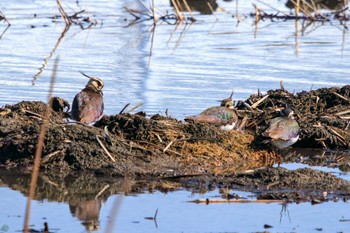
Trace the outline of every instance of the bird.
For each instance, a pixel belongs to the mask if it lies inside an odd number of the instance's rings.
[[[294,118],[293,114],[294,114],[293,110],[289,108],[285,108],[280,111],[281,116],[272,119],[269,124],[268,128],[262,133],[262,136],[270,138],[262,142],[269,143],[278,149],[282,149],[292,145],[298,141],[299,137],[299,132],[300,128],[298,122]]]
[[[71,112],[70,114],[73,119],[80,122],[84,124],[90,124],[97,121],[102,117],[104,109],[103,94],[102,90],[104,86],[104,84],[102,80],[96,77],[91,77],[80,71],[79,72],[85,77],[89,78],[89,80],[84,89],[83,89],[75,96],[73,100]]]
[[[188,116],[183,119],[187,122],[202,123],[206,123],[219,127],[220,129],[228,131],[233,129],[238,120],[237,114],[234,110],[234,102],[232,98],[233,92],[229,95],[231,96],[227,98],[222,100],[220,106],[217,106],[211,107],[205,110],[198,115],[192,116]]]

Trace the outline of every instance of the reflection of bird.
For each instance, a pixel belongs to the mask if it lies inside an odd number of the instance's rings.
[[[277,117],[272,119],[268,128],[262,135],[266,137],[269,137],[270,139],[263,141],[270,143],[275,147],[279,149],[281,149],[289,146],[293,144],[298,140],[299,136],[299,126],[298,122],[294,119],[293,115],[293,111],[289,108],[286,108],[281,111],[281,117]]]
[[[85,124],[89,124],[99,120],[102,116],[104,109],[103,96],[102,89],[105,85],[101,79],[95,77],[91,77],[87,75],[82,72],[79,73],[90,79],[84,89],[76,95],[73,101],[72,106],[71,115],[74,120],[79,121]]]
[[[197,123],[208,123],[219,127],[224,130],[229,130],[233,129],[238,119],[236,112],[233,110],[234,106],[234,102],[232,98],[233,92],[230,97],[225,99],[221,101],[221,106],[217,106],[208,108],[198,115],[194,116],[189,116],[185,118],[185,121]]]

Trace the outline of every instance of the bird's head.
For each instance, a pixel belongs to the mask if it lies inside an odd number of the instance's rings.
[[[104,86],[104,83],[100,78],[94,77],[89,76],[84,73],[80,71],[79,71],[82,75],[88,78],[89,78],[89,80],[86,86],[86,87],[91,86],[95,88],[98,92],[101,92]]]
[[[234,103],[235,104],[233,99],[232,98],[234,92],[232,92],[230,96],[230,97],[227,98],[222,100],[221,102],[221,106],[224,107],[231,109],[235,108],[234,107]]]
[[[293,119],[294,118],[293,114],[294,116],[294,111],[292,109],[288,108],[284,108],[280,113],[281,113],[281,116],[291,118]]]

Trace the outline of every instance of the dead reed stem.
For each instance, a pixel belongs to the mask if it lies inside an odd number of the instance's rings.
[[[207,2],[207,4],[215,18],[216,18],[217,21],[218,19],[218,18],[215,13],[214,10],[211,5],[210,2]]]
[[[98,136],[99,135],[96,135],[96,139],[101,147],[110,159],[114,162],[116,162],[114,158],[109,152],[100,140]]]
[[[73,21],[72,20],[67,14],[64,9],[62,5],[60,0],[56,0],[58,7],[59,10],[61,15],[64,20],[66,24],[67,25],[71,25]]]
[[[51,105],[50,100],[53,92],[56,76],[57,68],[59,61],[59,57],[57,57],[54,64],[52,76],[51,75],[50,88],[48,94],[48,102],[43,120],[41,127],[36,150],[31,180],[29,194],[27,200],[26,208],[25,212],[24,231],[26,233],[28,232],[29,221],[30,217],[31,201],[34,197],[39,171],[39,167],[41,159],[46,131],[47,126],[51,112]]]
[[[194,19],[191,9],[188,4],[187,1],[188,0],[183,0],[183,2],[187,10],[191,16],[192,19]]]
[[[300,0],[296,0],[295,9],[296,21],[298,18],[300,7]]]
[[[129,113],[143,105],[143,103],[140,103],[138,104],[129,110],[124,113]]]
[[[176,13],[177,16],[180,23],[182,23],[183,19],[183,18],[180,12],[176,2],[175,0],[171,0],[174,6]]]

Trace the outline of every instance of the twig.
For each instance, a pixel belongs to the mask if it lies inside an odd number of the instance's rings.
[[[346,101],[350,103],[350,99],[347,98],[343,96],[338,93],[334,92],[332,92],[333,94]]]
[[[169,143],[168,144],[163,150],[164,154],[169,148],[176,140],[174,141],[174,140]]]
[[[242,129],[245,125],[248,119],[248,117],[249,116],[245,115],[240,124],[238,128],[237,127],[237,131],[241,131]]]
[[[36,150],[31,181],[29,193],[27,200],[25,215],[24,222],[24,232],[27,233],[29,229],[28,230],[30,216],[31,202],[31,201],[34,197],[35,192],[38,178],[40,162],[43,149],[45,134],[46,134],[46,130],[51,112],[51,106],[47,105],[42,125],[40,131]],[[49,103],[52,95],[56,78],[57,67],[59,62],[59,57],[57,57],[54,64],[52,76],[51,75],[50,88],[48,94],[48,103]]]
[[[215,18],[216,18],[217,21],[218,19],[218,18],[215,13],[210,3],[211,2],[207,2],[207,4]]]
[[[131,103],[127,103],[119,113],[120,114],[122,114],[125,110],[130,104]]]
[[[106,190],[110,187],[108,183],[107,185],[105,185],[99,193],[95,196],[95,200],[98,199],[99,196]]]
[[[113,142],[109,134],[108,128],[107,124],[104,128],[105,137],[107,140],[108,141],[113,145]]]
[[[56,0],[60,13],[66,24],[67,25],[71,25],[73,21],[72,20],[67,14],[64,9],[62,5],[60,0]]]
[[[58,150],[58,151],[53,152],[47,155],[41,160],[41,164],[44,164],[48,162],[50,158],[62,152],[62,150]]]
[[[180,21],[181,24],[183,20],[183,18],[180,12],[176,2],[175,0],[171,0],[172,4],[173,3],[175,10],[177,16],[179,21]]]
[[[116,162],[112,155],[111,155],[100,140],[97,134],[96,137],[96,138],[98,142],[102,148],[108,156],[113,162]]]
[[[256,102],[252,105],[251,106],[252,109],[256,109],[254,108],[258,107],[258,105],[259,105],[270,96],[268,94],[266,95],[262,98]]]
[[[350,121],[349,120],[345,128],[344,129],[345,131],[348,130],[348,129],[350,125]]]
[[[143,103],[140,103],[138,104],[134,107],[124,113],[129,113],[143,105]]]
[[[346,111],[342,111],[334,114],[337,116],[344,115],[350,113],[350,110],[344,110]]]
[[[158,207],[155,212],[154,217],[145,217],[145,219],[150,220],[156,220],[158,212]]]
[[[183,2],[188,12],[190,13],[192,21],[193,20],[195,20],[192,13],[191,9],[188,4],[187,1],[188,0],[183,0]]]

